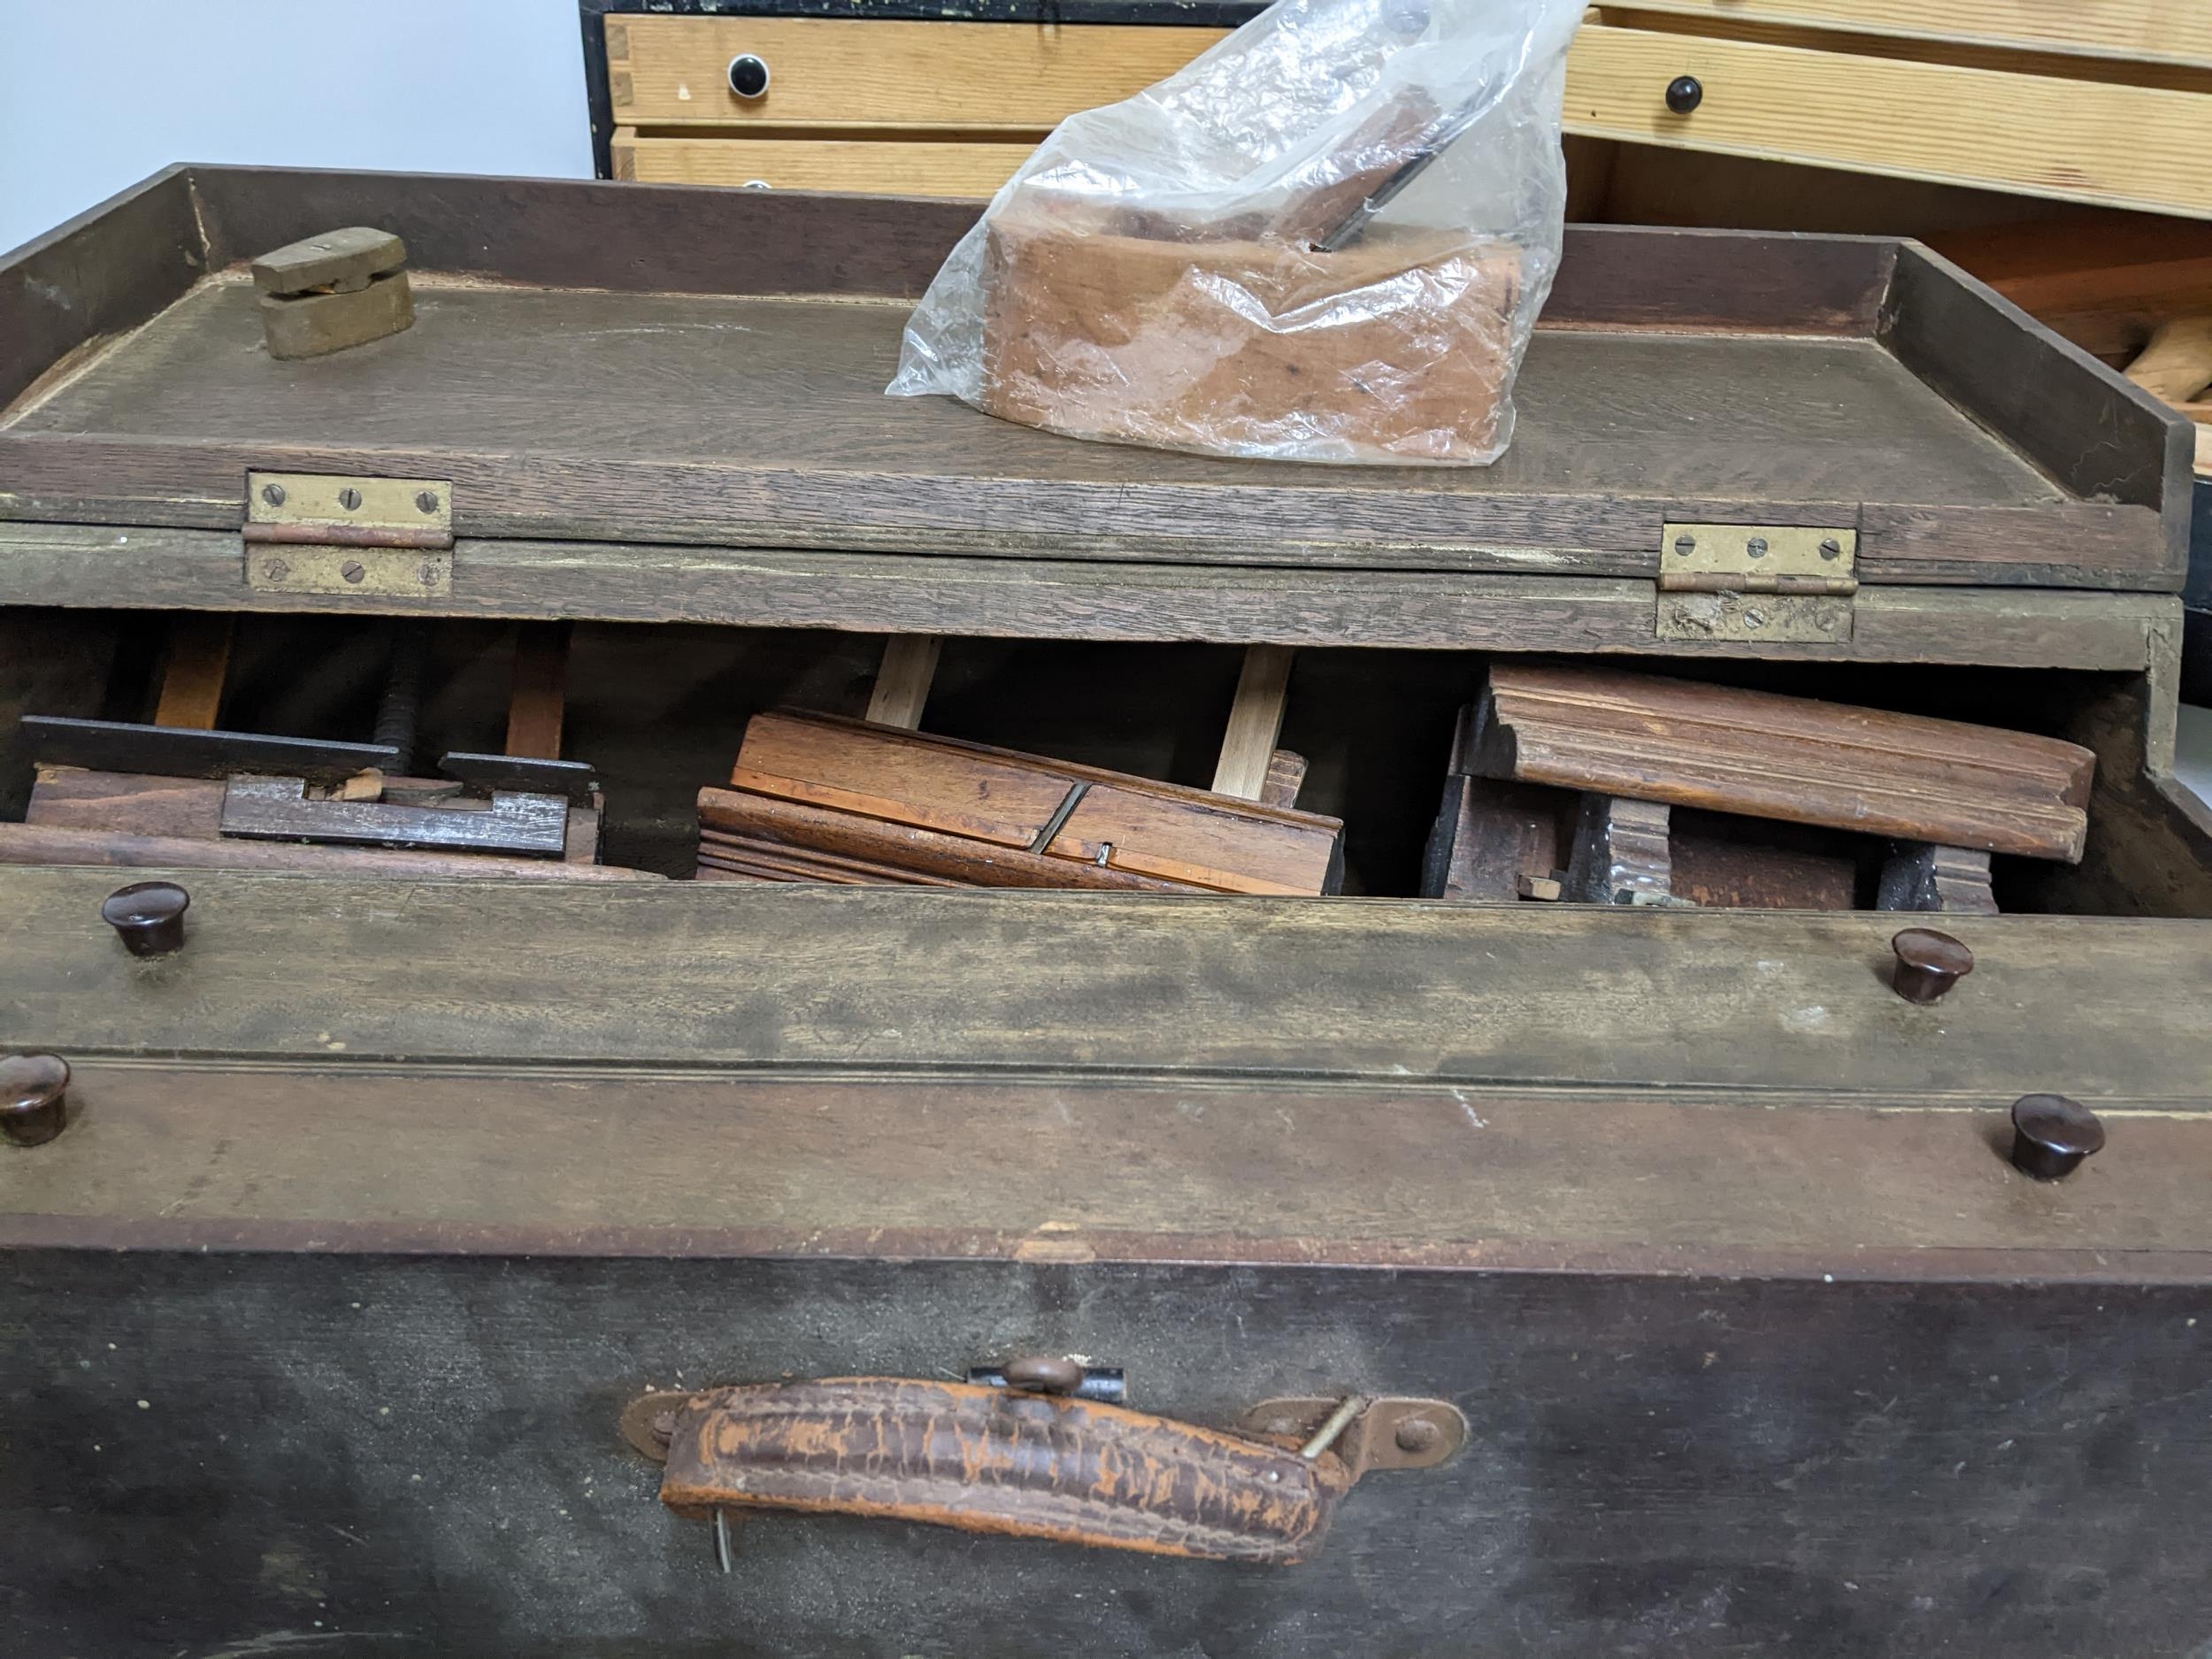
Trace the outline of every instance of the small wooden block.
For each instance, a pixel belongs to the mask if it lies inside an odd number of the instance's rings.
[[[918,730],[941,650],[942,637],[932,634],[898,634],[887,639],[866,717],[871,723]]]
[[[518,634],[512,665],[508,724],[503,752],[509,756],[550,760],[560,760],[563,738],[569,627],[565,622],[522,624]]]
[[[1565,885],[1560,876],[1540,877],[1525,875],[1518,878],[1518,897],[1525,901],[1555,902],[1563,898]]]
[[[405,263],[406,247],[398,235],[373,227],[351,227],[324,233],[282,247],[252,261],[251,273],[262,293],[278,296],[296,296],[319,292],[357,292],[366,288],[374,277],[398,271]]]
[[[173,629],[154,723],[157,726],[199,730],[216,730],[233,638],[234,618],[227,613],[197,613],[180,618]]]
[[[1983,851],[1924,843],[1901,843],[1883,865],[1876,907],[1883,910],[1994,915],[2000,912],[1991,888],[1991,855]]]
[[[1278,749],[1271,752],[1259,797],[1261,804],[1285,809],[1294,809],[1310,764],[1305,757],[1291,750]]]
[[[1576,902],[1610,904],[1647,903],[1671,899],[1671,861],[1669,843],[1670,808],[1665,804],[1596,794],[1584,795],[1565,884],[1565,896]]]
[[[1286,708],[1287,684],[1295,651],[1288,647],[1255,644],[1246,649],[1212,787],[1214,792],[1256,801],[1263,796]]]

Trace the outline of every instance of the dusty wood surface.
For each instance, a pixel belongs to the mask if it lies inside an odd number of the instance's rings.
[[[192,880],[191,941],[152,977],[122,953],[95,912],[114,881],[102,871],[0,870],[0,913],[40,950],[0,954],[0,1041],[77,1055],[251,1053],[396,1056],[929,1071],[1013,1066],[1082,1072],[1696,1086],[1873,1092],[1990,1105],[2036,1089],[2189,1106],[2205,1102],[2212,1032],[2174,987],[2212,976],[2212,931],[2197,923],[2003,915],[1953,929],[1977,954],[1976,973],[1939,1005],[1915,1007],[1889,989],[1893,916],[1682,912],[1112,895],[593,886],[519,891],[440,880],[400,884],[211,872]],[[546,986],[588,986],[548,1020]],[[1669,987],[1665,1018],[1646,1018],[1655,985]],[[486,972],[512,940],[512,974]]]
[[[1950,845],[2078,862],[2084,848],[2095,755],[2085,748],[2029,733],[1595,668],[1495,664],[1456,771]]]
[[[246,468],[451,477],[458,534],[618,540],[647,533],[674,541],[1000,552],[1013,540],[1074,557],[1266,558],[1269,563],[1513,569],[1518,549],[1552,549],[1559,568],[1601,575],[1649,568],[1666,518],[1858,524],[1863,503],[1892,512],[1862,526],[1862,574],[1871,580],[2048,580],[2102,586],[2168,583],[2177,572],[2149,510],[2075,501],[1868,340],[1560,330],[1540,333],[1518,381],[1516,442],[1494,466],[1347,474],[1071,443],[938,399],[885,399],[906,306],[688,295],[620,295],[434,282],[418,280],[416,326],[326,363],[275,365],[249,349],[258,326],[250,285],[211,281],[0,428],[9,515],[218,527],[236,522]],[[626,388],[584,447],[556,416],[580,387]],[[2011,545],[1979,527],[1981,513],[2010,510]]]
[[[1882,1274],[1924,1252],[1924,1271],[1983,1273],[2008,1254],[2044,1272],[2127,1274],[2131,1263],[2096,1252],[2212,1252],[2212,1215],[2196,1201],[2212,1120],[2164,1100],[2099,1099],[2109,1144],[2062,1187],[2037,1184],[2009,1166],[2008,1094],[1927,1100],[1909,1081],[1887,1093],[1851,1091],[1841,1080],[1757,1093],[1655,1087],[1594,1091],[1379,1079],[1348,1087],[1248,1078],[1158,1084],[1028,1078],[741,1079],[631,1071],[361,1065],[334,1034],[320,1061],[75,1064],[68,1128],[37,1156],[0,1160],[0,1243],[168,1248],[914,1257],[1055,1263],[1165,1260],[1462,1267]],[[439,1157],[411,1151],[434,1135]]]
[[[1850,641],[1799,645],[1657,641],[1651,582],[1556,576],[1557,555],[1530,549],[1521,576],[1293,570],[605,543],[580,563],[572,544],[471,539],[456,547],[451,598],[388,605],[415,614],[704,623],[1000,637],[1624,653],[1806,661],[1971,662],[1988,665],[2141,669],[2149,655],[2146,632],[2179,620],[2179,596],[1932,587],[1861,589]],[[0,601],[21,605],[148,606],[342,614],[360,609],[344,597],[272,595],[243,587],[234,533],[0,523]]]

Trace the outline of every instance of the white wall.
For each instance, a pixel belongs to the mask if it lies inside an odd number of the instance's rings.
[[[0,252],[14,247],[174,160],[442,172],[589,177],[591,159],[580,29],[575,0],[0,0]]]

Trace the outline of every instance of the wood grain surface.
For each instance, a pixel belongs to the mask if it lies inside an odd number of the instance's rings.
[[[2193,160],[2212,140],[2212,99],[2195,92],[2052,78],[1665,32],[1585,26],[1569,58],[1566,127],[1577,134],[1868,171],[2151,211],[2212,214],[2212,190]],[[1661,96],[1671,77],[1688,73],[1703,83],[1705,98],[1688,116],[1671,113]],[[1854,119],[1807,120],[1807,111],[1850,107]]]
[[[1970,509],[2015,508],[2055,532],[2079,506],[1868,341],[1713,334],[1540,334],[1519,380],[1517,441],[1494,466],[1414,470],[1286,468],[1067,442],[939,399],[885,399],[906,307],[673,295],[623,296],[442,284],[423,276],[413,329],[328,361],[274,365],[250,349],[258,327],[249,285],[211,281],[0,429],[13,517],[85,517],[217,527],[236,524],[245,468],[451,477],[457,534],[685,541],[1125,557],[1171,550],[1176,557],[1339,565],[1560,569],[1601,575],[1648,570],[1668,518],[1855,524],[1863,501]],[[2073,571],[2073,580],[2110,582],[2115,565],[2160,572],[2164,543],[2124,518],[2118,543],[2031,535],[1992,561]],[[578,385],[624,388],[594,421],[588,444],[548,414]],[[1947,556],[1922,528],[1896,560],[1904,577]],[[1862,559],[1886,557],[1884,536],[1867,533]]]
[[[1495,663],[1455,771],[1954,846],[2078,862],[2085,846],[2094,753],[2079,746],[2029,733],[1603,669]]]
[[[1212,29],[756,17],[683,18],[633,15],[607,20],[612,119],[641,127],[817,127],[867,129],[944,128],[978,132],[1017,131],[1039,136],[1074,112],[1126,97],[1179,69],[1225,34]],[[761,57],[771,67],[765,96],[748,100],[733,95],[726,78],[728,62],[741,52]]]
[[[864,139],[639,135],[626,127],[615,134],[611,150],[617,178],[648,182],[740,187],[761,181],[774,189],[856,192],[875,195],[987,198],[1033,153],[1034,143]]]
[[[2180,596],[1972,588],[1863,588],[1855,599],[1853,639],[1816,645],[1656,640],[1652,582],[1534,573],[1557,568],[1558,557],[1532,550],[1526,575],[1265,568],[606,543],[580,555],[572,543],[472,538],[456,545],[452,595],[436,600],[378,602],[378,608],[417,614],[677,622],[1025,638],[1594,652],[1835,661],[1947,662],[2140,671],[2149,657],[2148,634],[2179,625]],[[346,597],[275,595],[244,587],[234,533],[0,523],[0,601],[106,608],[126,600],[145,606],[345,614],[363,608]]]
[[[2032,1257],[2038,1274],[2153,1277],[2212,1248],[2212,1215],[2196,1201],[2212,1125],[2201,1102],[2098,1097],[2109,1145],[2062,1187],[2034,1183],[2008,1164],[2009,1094],[1930,1096],[1905,1079],[1887,1092],[1855,1090],[1839,1072],[1806,1087],[1752,1092],[1661,1087],[1592,1090],[1382,1078],[1348,1086],[1248,1076],[1164,1082],[1025,1077],[743,1077],[624,1067],[365,1064],[349,1049],[280,1062],[262,1055],[175,1063],[76,1061],[69,1127],[37,1157],[0,1160],[0,1245],[180,1249],[924,1259],[1038,1264],[1159,1261],[1641,1271],[1667,1277],[1756,1270],[1852,1279],[1909,1270],[1982,1277]]]
[[[854,851],[849,837],[856,832],[874,834],[879,857],[896,863],[895,826],[987,843],[991,850],[1036,855],[1017,861],[997,858],[995,885],[1057,885],[1076,866],[1125,871],[1187,887],[1223,892],[1319,894],[1331,888],[1342,826],[1336,819],[1018,752],[827,716],[772,710],[751,719],[726,791],[703,791],[702,822],[761,833],[761,824],[735,822],[745,808],[726,797],[735,792],[870,821],[847,826],[833,850]],[[786,817],[786,838],[807,845],[809,833],[800,819]],[[933,860],[921,866],[935,873],[953,873]]]
[[[2174,987],[2212,977],[2212,932],[2198,923],[2025,915],[1959,919],[1977,971],[1941,1004],[1918,1008],[1888,988],[1894,916],[1465,907],[1425,902],[640,884],[511,887],[431,880],[381,882],[211,872],[195,877],[187,948],[150,969],[125,956],[96,913],[115,880],[101,871],[0,870],[0,918],[40,949],[0,951],[0,1041],[73,1056],[251,1054],[828,1069],[918,1073],[1031,1068],[1067,1074],[1704,1087],[2001,1104],[2036,1089],[2194,1107],[2212,1094],[2212,1032]],[[548,1008],[548,986],[581,989]]]
[[[2212,14],[2185,0],[2109,0],[2078,8],[2049,8],[2032,0],[1945,0],[1932,6],[1921,0],[1636,0],[1635,12],[1672,13],[1694,20],[1727,19],[1794,24],[1911,40],[1955,42],[2068,52],[2144,63],[2164,62],[2212,67]]]

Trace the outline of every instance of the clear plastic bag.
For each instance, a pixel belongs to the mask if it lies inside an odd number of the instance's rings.
[[[1041,145],[948,258],[910,320],[892,396],[951,395],[1007,419],[1073,435],[1220,455],[1328,462],[1486,464],[1504,451],[1512,430],[1511,384],[1559,257],[1565,188],[1559,136],[1564,53],[1586,0],[1280,0],[1181,71],[1127,101],[1072,116]]]

